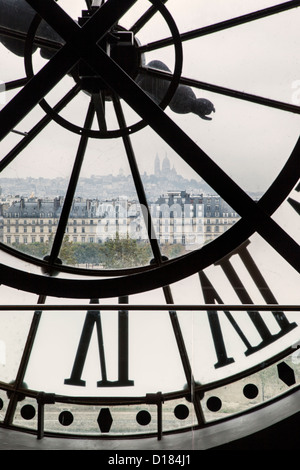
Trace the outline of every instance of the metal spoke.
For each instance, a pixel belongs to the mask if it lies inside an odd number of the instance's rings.
[[[0,113],[0,141],[4,138],[41,100],[70,70],[76,62],[76,54],[71,47],[65,46],[41,69],[3,109]]]
[[[138,33],[157,12],[158,11],[156,7],[153,4],[136,22],[130,29],[134,34]],[[164,5],[168,0],[161,0]]]
[[[104,3],[90,18],[86,24],[81,27],[71,19],[69,15],[56,3],[51,0],[44,0],[42,4],[39,0],[26,0],[35,11],[40,14],[45,21],[66,41],[70,41],[79,54],[86,49],[87,42],[94,43],[98,42],[117,21],[135,4],[137,0],[124,0],[121,2],[118,0],[110,0]]]
[[[24,379],[30,358],[36,336],[38,329],[41,317],[42,312],[40,309],[35,311],[33,316],[32,321],[22,356],[14,385],[16,390],[21,389]],[[12,392],[12,396],[9,402],[4,420],[5,425],[11,425],[13,421],[14,416],[17,406],[19,397],[17,392]],[[47,297],[41,294],[38,298],[37,306],[39,306],[45,303]]]
[[[62,210],[57,229],[52,247],[51,252],[47,260],[49,263],[51,265],[56,262],[58,256],[61,248],[65,232],[74,198],[74,195],[76,190],[79,177],[84,157],[88,141],[88,137],[82,136],[79,144],[76,157],[73,168],[68,187]],[[95,112],[94,107],[91,100],[89,107],[86,118],[84,126],[89,129],[92,124]]]
[[[218,165],[163,112],[138,86],[128,75],[99,48],[95,47],[94,53],[90,58],[89,63],[102,77],[129,105],[156,131],[158,135],[170,145],[182,158],[192,168],[233,208],[243,217],[254,226],[259,233],[280,253],[284,241],[290,244],[291,248],[299,252],[299,247],[293,239],[284,231],[257,205],[254,200],[236,184]],[[300,262],[295,255],[289,252],[287,257],[290,264],[300,271]]]
[[[296,114],[300,114],[300,107],[292,104],[279,101],[248,93],[216,85],[198,80],[188,78],[184,77],[180,77],[180,84],[204,90],[210,92],[220,94],[234,98],[251,102],[285,111],[291,112]],[[172,79],[173,75],[170,73],[147,67],[142,67],[139,71],[161,79],[169,81]]]
[[[211,25],[186,32],[181,34],[181,40],[185,41],[197,38],[225,30],[264,18],[296,8],[300,5],[300,0],[293,0],[278,5],[260,10],[231,19],[227,20]],[[143,52],[151,51],[172,45],[173,41],[172,37],[168,37],[160,40],[154,41],[140,47],[140,51]]]
[[[96,114],[100,131],[106,132],[107,128],[105,116],[105,100],[101,93],[94,93],[92,96],[92,100]]]
[[[162,264],[163,260],[158,242],[154,234],[155,234],[149,207],[141,177],[135,157],[130,138],[128,135],[124,135],[123,140],[134,181],[139,200],[139,201],[146,209],[146,214],[142,211],[143,213],[148,233],[148,237],[152,248],[155,263],[158,265]],[[184,371],[187,382],[191,395],[195,385],[189,360],[185,345],[185,343],[176,311],[170,309],[169,315],[176,340]],[[115,95],[114,100],[114,104],[120,128],[126,128],[126,123],[119,99]],[[170,286],[167,285],[163,287],[164,296],[167,304],[172,305],[174,302]],[[195,410],[199,424],[203,422],[202,410],[200,404],[197,399],[194,402]]]
[[[142,211],[148,234],[149,242],[150,242],[155,261],[159,266],[162,262],[162,257],[159,245],[156,237],[154,228],[149,207],[142,180],[138,167],[135,156],[132,146],[130,138],[127,134],[123,137],[123,141],[136,190],[140,204],[147,210],[142,210]],[[119,125],[121,129],[126,128],[126,124],[122,108],[118,96],[113,97],[114,106]]]
[[[12,90],[23,86],[27,83],[29,79],[26,77],[24,78],[15,80],[4,83],[1,84],[0,91],[3,92]]]
[[[95,44],[108,30],[137,0],[127,0],[120,3],[118,0],[111,0],[105,3],[101,8],[100,23],[98,10],[87,23],[85,27],[81,27],[74,22],[56,3],[50,0],[46,0],[42,3],[38,0],[26,0],[57,32],[68,42],[50,60],[3,109],[0,114],[0,141],[4,138],[40,101],[76,64],[79,60],[81,55],[85,52],[89,53],[86,49],[86,43]]]
[[[26,147],[52,120],[51,116],[47,115],[39,121],[26,135],[0,162],[0,173],[19,155],[21,151],[25,149]],[[55,112],[59,112],[77,95],[80,90],[79,85],[75,85],[60,101],[53,109]]]

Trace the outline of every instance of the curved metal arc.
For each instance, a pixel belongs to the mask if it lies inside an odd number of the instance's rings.
[[[160,288],[166,284],[166,280],[170,284],[196,273],[222,258],[241,244],[254,233],[254,230],[242,220],[235,224],[232,228],[214,241],[209,248],[207,244],[200,250],[164,264],[157,268],[136,274],[131,274],[115,278],[80,280],[66,279],[51,277],[24,272],[6,265],[0,264],[0,278],[2,283],[10,287],[22,289],[23,291],[60,298],[89,298],[93,297],[106,298],[124,295],[130,295]]]
[[[285,239],[295,251],[299,251],[299,247],[264,211],[199,147],[142,91],[120,68],[117,64],[113,63],[107,55],[98,48],[92,58],[94,68],[99,68],[99,62],[103,68],[102,78],[108,82],[133,108],[181,157],[192,168],[221,196],[243,217],[270,243],[276,245],[276,250],[280,252],[280,239]],[[289,255],[289,263],[300,271],[299,261]]]
[[[90,18],[81,28],[57,3],[48,0],[44,0],[42,4],[39,0],[25,0],[66,42],[72,43],[74,48],[80,53],[85,47],[87,42],[97,43],[108,31],[134,4],[138,0],[123,0],[120,2],[117,0],[107,0]]]
[[[36,36],[34,41],[34,45],[38,47],[43,47],[48,49],[52,49],[55,51],[59,49],[63,46],[63,43],[55,41],[52,39],[41,37],[37,35]],[[12,30],[3,26],[0,26],[0,32],[1,36],[4,36],[13,39],[20,40],[25,42],[26,40],[27,34],[19,31]]]
[[[137,34],[148,22],[156,14],[158,10],[157,9],[153,4],[129,29],[135,34]],[[161,0],[161,3],[165,4],[168,0]]]
[[[27,132],[26,136],[13,148],[10,151],[0,162],[0,173],[19,155],[22,150],[24,150],[35,137],[51,122],[51,118],[47,115],[38,122],[31,130]],[[79,86],[75,85],[54,107],[54,111],[59,112],[77,95],[80,90]]]
[[[157,239],[151,234],[154,234],[154,229],[146,196],[135,157],[130,138],[129,136],[125,136],[123,140],[129,163],[132,173],[139,200],[147,209],[147,214],[143,214],[148,233],[148,236],[154,256],[155,261],[158,265],[162,265],[162,257]],[[185,375],[190,391],[195,385],[192,373],[192,371],[180,325],[176,311],[172,309],[173,310],[169,310],[169,315],[176,341],[182,364]],[[121,105],[119,99],[115,97],[114,102],[115,110],[120,127],[126,126],[126,124]],[[167,304],[174,304],[172,293],[170,288],[168,285],[163,287],[164,296]],[[201,408],[197,400],[194,403],[195,411],[199,424],[203,421]]]
[[[287,2],[244,15],[208,26],[189,31],[181,34],[181,40],[185,41],[216,33],[220,31],[225,30],[264,18],[296,8],[300,6],[300,0],[292,0]],[[140,47],[140,52],[147,52],[169,46],[172,44],[172,38],[168,37],[160,40],[154,41]]]
[[[163,264],[160,268],[153,267],[153,269],[142,272],[130,273],[125,276],[119,273],[120,278],[90,281],[76,281],[52,278],[50,279],[21,272],[3,265],[0,270],[3,283],[12,287],[19,287],[26,291],[42,293],[58,297],[77,298],[90,298],[100,293],[102,298],[114,297],[117,295],[134,294],[161,287],[165,284],[166,278],[170,284],[194,274],[219,260],[235,249],[254,233],[254,229],[245,220],[241,219],[229,230],[208,245],[197,251]],[[298,175],[300,143],[298,142],[290,158],[278,177],[257,204],[270,214],[278,208],[282,201],[280,189],[283,181],[289,181],[289,189],[292,189],[299,179]],[[288,191],[286,183],[284,191]]]
[[[62,244],[71,209],[73,202],[76,189],[85,153],[88,140],[87,136],[82,136],[78,148],[74,164],[67,191],[63,206],[54,240],[49,257],[49,265],[55,263],[61,249]],[[85,125],[88,129],[92,124],[95,112],[94,105],[91,99],[91,101],[87,113],[85,121]]]
[[[26,0],[67,42],[51,59],[25,86],[3,109],[0,114],[0,140],[2,140],[41,100],[76,64],[79,61],[82,51],[86,46],[86,40],[91,41],[98,41],[119,18],[119,17],[127,11],[136,0],[127,0],[120,3],[118,0],[110,0],[101,7],[101,21],[95,21],[99,19],[99,11],[96,12],[86,24],[81,28],[54,2],[50,0],[46,0],[42,3],[35,0]]]
[[[99,108],[99,101],[94,95],[93,100],[98,101],[97,114],[100,130],[87,130],[71,123],[55,112],[53,110],[43,98],[39,103],[43,110],[52,117],[54,121],[71,131],[80,135],[86,135],[95,138],[113,138],[131,134],[141,129],[146,126],[145,122],[141,121],[119,130],[107,130],[105,120],[103,114]],[[182,68],[182,49],[179,37],[179,32],[169,12],[165,9],[161,0],[151,0],[155,7],[155,11],[159,11],[164,18],[168,25],[173,37],[176,57],[174,71],[170,84],[160,104],[161,107],[165,108],[171,100],[177,89]],[[31,61],[32,49],[36,32],[41,20],[40,16],[36,14],[30,26],[25,44],[25,68],[28,76],[32,78],[33,74],[33,70]],[[94,41],[91,37],[87,37],[88,43]],[[74,29],[74,24],[71,22],[71,29]],[[94,14],[92,18],[96,15]]]
[[[219,260],[235,249],[254,233],[254,228],[249,225],[243,218],[229,230],[208,245],[205,245],[202,249],[166,263],[158,268],[156,267],[148,271],[118,277],[117,279],[111,278],[99,280],[76,280],[48,277],[23,272],[5,265],[0,265],[0,271],[1,281],[6,285],[29,292],[48,295],[60,298],[89,298],[97,296],[101,298],[106,298],[139,293],[162,287],[167,282],[171,284],[194,274]]]
[[[248,233],[250,233],[254,230],[255,226],[249,227],[247,222],[246,224],[244,220],[243,220],[241,224],[239,224],[239,230],[240,230],[238,234],[237,235],[235,230],[234,232],[236,236],[235,241],[236,243],[240,238],[242,234],[244,235]],[[203,253],[205,253],[205,249],[204,251],[201,251],[202,257],[202,265],[205,264],[205,255],[203,258]],[[41,284],[40,282],[40,286],[42,289],[42,285],[44,282],[44,288],[46,285],[44,281],[45,281],[44,278]],[[153,288],[153,279],[151,275],[151,287],[149,288]],[[163,271],[166,273],[165,269],[158,272],[162,275]],[[195,152],[198,154],[202,157],[201,151],[200,154],[199,153],[199,149],[198,147],[198,152]],[[63,285],[66,281],[67,280],[65,280],[60,280]],[[159,280],[159,283],[163,282],[162,281],[161,277]],[[254,210],[253,216],[254,218],[256,214]],[[225,250],[226,251],[228,252],[229,243],[227,246],[227,250]],[[210,254],[210,261],[208,262],[211,262],[212,257]],[[219,250],[221,248],[220,252],[221,250],[222,252],[222,247],[219,246]],[[230,231],[232,235],[233,234],[232,231],[235,227]],[[218,246],[218,244],[214,244],[214,248],[216,246]],[[126,289],[125,293],[128,293],[128,289]],[[67,287],[68,281],[67,282],[65,285],[65,287]],[[221,237],[223,242],[224,238],[223,236]],[[88,297],[91,297],[91,294],[89,293]],[[145,288],[145,284],[143,284],[143,288]],[[131,289],[132,291],[133,287],[131,284]],[[175,263],[172,263],[172,269],[174,264]],[[199,265],[198,264],[197,269],[199,269]],[[193,254],[193,257],[195,257],[195,254]],[[242,226],[243,230],[241,230],[241,228]],[[176,266],[178,266],[178,265],[176,262]],[[169,269],[170,265],[168,265],[168,267]],[[180,275],[180,277],[181,279],[182,275]],[[173,277],[171,276],[169,279],[170,279]],[[65,291],[63,295],[67,292]],[[106,293],[107,295],[108,291],[106,291]],[[170,128],[167,130],[170,131]],[[228,241],[227,237],[225,237],[227,240]],[[223,250],[224,250],[224,246],[223,245]],[[122,280],[123,282],[124,284],[124,280]],[[237,223],[236,227],[238,225]],[[153,274],[153,273],[154,272],[150,273]],[[186,144],[186,139],[185,142]],[[115,295],[115,290],[114,293]],[[72,294],[71,297],[73,296]]]
[[[77,56],[72,49],[73,48],[66,45],[61,49],[57,53],[18,93],[0,112],[0,141],[30,112],[53,87],[67,74],[77,61]]]
[[[161,269],[155,271],[154,273],[150,272],[150,276],[145,272],[149,271],[149,267],[144,267],[147,269],[125,270],[127,272],[106,270],[100,273],[101,276],[117,276],[121,279],[110,286],[111,281],[99,282],[98,293],[102,288],[102,297],[113,297],[113,292],[117,295],[124,293],[132,294],[157,287],[160,287],[166,278],[170,284],[190,275],[194,274],[199,270],[204,269],[209,265],[231,252],[253,234],[253,230],[244,220],[240,220],[227,232],[207,246],[191,254],[187,254],[180,258],[164,263]],[[272,214],[280,205],[298,181],[300,145],[298,141],[289,159],[276,179],[258,202],[268,214]],[[16,283],[14,283],[14,275],[10,279],[7,274],[3,273],[3,283],[16,287]],[[22,273],[14,271],[16,278],[22,278]],[[20,286],[27,281],[27,276],[21,281]],[[96,290],[87,294],[86,297],[90,297]],[[57,295],[58,291],[55,292],[56,286],[53,291],[53,295]],[[89,272],[84,272],[83,274],[96,274]],[[69,290],[69,297],[74,297]],[[212,248],[212,256],[208,251]],[[76,284],[73,289],[77,289]],[[87,291],[84,287],[83,292]],[[141,276],[143,272],[146,274]],[[172,263],[171,267],[168,266]]]

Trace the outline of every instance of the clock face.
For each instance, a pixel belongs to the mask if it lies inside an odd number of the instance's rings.
[[[189,0],[188,8],[176,0],[76,1],[0,0],[1,17],[0,32],[0,54],[6,66],[2,76],[0,126],[2,220],[0,260],[0,278],[2,295],[0,353],[4,422],[35,428],[37,391],[49,393],[45,422],[47,431],[82,433],[78,421],[95,415],[84,427],[84,433],[116,433],[157,432],[156,414],[164,401],[165,431],[224,419],[228,402],[230,415],[260,405],[299,384],[297,345],[299,338],[299,201],[299,82],[297,74],[299,2],[249,1],[242,2],[214,0],[205,5]],[[131,424],[125,427],[124,412]],[[21,402],[19,389],[27,396]]]

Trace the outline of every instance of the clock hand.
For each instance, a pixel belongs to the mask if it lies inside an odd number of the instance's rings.
[[[172,99],[169,104],[170,109],[174,112],[180,114],[194,113],[205,120],[210,120],[213,118],[206,116],[215,111],[214,105],[209,100],[202,98],[197,98],[191,87],[184,85],[179,85]],[[168,88],[168,80],[143,74],[139,74],[136,81],[143,90],[157,103],[161,102],[165,95]],[[154,69],[162,70],[167,72],[171,72],[169,68],[162,62],[158,60],[153,60],[147,64],[147,67]]]
[[[0,35],[0,40],[5,47],[18,56],[24,56],[24,44],[27,32],[36,13],[24,0],[0,0],[0,5],[3,12],[0,22],[0,27],[5,28]],[[212,120],[208,115],[215,111],[214,105],[209,100],[201,98],[197,98],[192,89],[186,85],[179,85],[172,99],[169,104],[170,109],[174,112],[180,114],[194,113],[204,120]],[[63,46],[64,42],[58,34],[43,20],[42,20],[37,31],[36,40],[37,44],[34,46],[33,51],[40,47],[41,56],[46,59],[50,59],[55,53],[60,44]],[[168,80],[143,74],[139,74],[136,80],[141,87],[156,103],[160,103],[164,97],[168,89],[169,84]],[[148,67],[169,72],[171,72],[167,66],[162,62],[158,60],[149,61]],[[38,46],[39,40],[49,41],[49,48],[46,44]],[[7,36],[7,29],[17,35],[11,37]]]

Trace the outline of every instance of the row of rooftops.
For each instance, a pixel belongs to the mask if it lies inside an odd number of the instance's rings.
[[[44,199],[32,197],[28,198],[22,198],[12,201],[11,204],[2,204],[2,216],[5,218],[59,218],[63,207],[63,197],[57,197],[53,199]],[[184,191],[169,191],[160,196],[152,205],[156,211],[163,207],[194,207],[203,205],[203,211],[206,215],[217,210],[221,216],[225,213],[229,213],[233,216],[237,216],[220,196],[212,195],[203,196],[203,194],[196,195],[192,195]],[[102,201],[95,199],[84,199],[80,198],[74,199],[70,213],[70,218],[82,218],[105,217],[112,211],[119,211],[121,216],[122,211],[129,215],[135,216],[139,211],[139,202],[130,200],[126,197],[121,197],[111,200]]]

